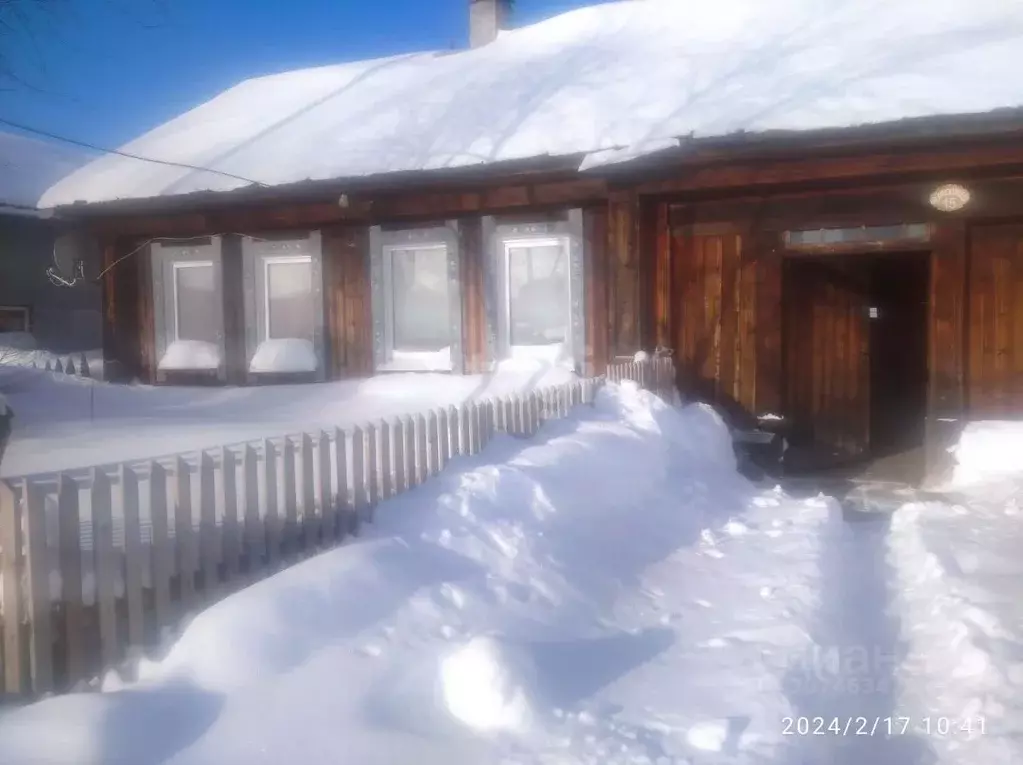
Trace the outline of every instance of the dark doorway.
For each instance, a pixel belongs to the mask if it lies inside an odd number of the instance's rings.
[[[917,480],[915,472],[922,464],[927,385],[927,305],[929,286],[929,259],[925,253],[793,256],[786,260],[784,273],[786,397],[792,447],[785,464],[796,471],[851,467],[892,480]]]
[[[927,308],[929,289],[929,258],[924,254],[876,256],[871,261],[870,349],[871,399],[870,411],[871,455],[874,459],[891,457],[919,449],[923,447],[927,399],[928,362],[927,357]]]

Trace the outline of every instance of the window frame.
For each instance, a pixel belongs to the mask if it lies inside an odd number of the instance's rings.
[[[173,309],[173,343],[182,340],[180,333],[180,321],[181,315],[178,309],[179,303],[179,287],[178,272],[187,269],[209,268],[214,275],[214,285],[216,269],[214,261],[210,258],[200,260],[175,260],[170,263],[171,271],[171,301]]]
[[[396,229],[388,229],[377,225],[370,229],[370,263],[374,369],[379,372],[431,371],[461,373],[464,367],[460,236],[458,221],[450,220],[441,225]],[[450,344],[450,364],[429,368],[395,359],[394,334],[393,252],[405,250],[443,249],[447,252],[447,267]]]
[[[488,338],[488,350],[492,359],[499,362],[517,356],[516,349],[541,349],[542,345],[514,345],[511,341],[510,255],[512,248],[542,246],[556,243],[565,246],[568,252],[568,314],[566,318],[568,331],[562,354],[556,363],[570,362],[576,371],[584,369],[586,340],[585,313],[585,290],[582,209],[569,210],[564,220],[501,224],[491,217],[484,218],[484,238],[489,244],[487,321],[489,325]],[[526,351],[523,356],[528,357],[532,355]],[[535,357],[542,357],[542,353],[537,353]]]
[[[157,382],[165,382],[169,375],[196,373],[215,375],[217,379],[224,380],[226,376],[226,348],[224,327],[222,237],[207,237],[205,243],[195,243],[155,242],[150,245],[150,257],[152,269],[151,282],[153,293],[153,330],[155,357],[153,361]],[[178,289],[176,275],[179,268],[194,267],[208,263],[212,266],[214,277],[214,294],[219,308],[216,312],[218,322],[215,335],[219,352],[219,363],[217,369],[160,369],[160,363],[171,344],[179,339],[179,325],[177,293]],[[169,340],[169,329],[173,331],[173,340]]]
[[[293,254],[291,255],[281,255],[265,256],[260,259],[262,267],[261,273],[257,278],[257,288],[262,298],[261,328],[263,340],[280,339],[271,337],[271,303],[270,278],[271,266],[295,264],[310,264],[310,279],[314,282],[315,269],[312,254]],[[315,292],[315,287],[311,287],[311,292]]]
[[[22,329],[14,330],[8,330],[14,332],[31,333],[33,324],[32,307],[29,305],[6,305],[0,305],[0,313],[5,313],[20,314],[22,318]]]
[[[327,373],[322,252],[322,239],[320,231],[295,231],[242,237],[241,242],[244,291],[244,369],[247,380],[251,381],[270,377],[278,374],[306,376],[310,375],[317,381],[325,381]],[[269,280],[269,266],[289,262],[309,262],[311,267],[311,295],[313,302],[313,345],[318,367],[313,372],[283,373],[250,371],[253,359],[262,343],[270,339]]]

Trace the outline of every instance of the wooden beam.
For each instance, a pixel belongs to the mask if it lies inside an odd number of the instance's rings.
[[[105,364],[104,380],[116,380],[119,376],[120,350],[118,342],[118,318],[117,313],[119,296],[113,270],[118,257],[116,241],[112,239],[107,239],[102,242],[102,264],[103,274],[101,282],[102,318],[102,345]]]
[[[850,226],[937,222],[967,218],[991,220],[1018,218],[1023,207],[1023,178],[1008,177],[967,179],[960,176],[972,195],[967,207],[955,213],[939,213],[929,203],[929,197],[938,181],[908,181],[896,179],[884,184],[873,183],[849,185],[845,188],[775,191],[768,193],[762,189],[752,189],[747,193],[707,199],[693,199],[672,204],[672,220],[683,219],[697,226],[711,226],[756,217],[759,228],[773,230],[817,228],[840,228]]]
[[[577,178],[567,181],[499,186],[491,188],[450,191],[427,191],[381,194],[351,194],[346,208],[334,202],[295,203],[214,209],[200,213],[160,215],[153,213],[102,218],[91,224],[94,230],[102,234],[160,236],[192,236],[221,233],[245,233],[277,229],[318,227],[347,222],[386,222],[391,220],[457,217],[461,215],[557,205],[576,206],[602,199],[606,196],[606,181],[596,178]]]
[[[736,294],[735,302],[737,311],[736,372],[735,386],[733,395],[738,405],[747,412],[755,414],[756,406],[757,341],[758,334],[757,319],[757,264],[754,258],[755,252],[749,230],[743,232],[735,290]]]
[[[330,228],[323,232],[325,266],[326,308],[330,339],[331,377],[338,378],[373,374],[372,325],[368,263],[368,228],[356,225]]]
[[[718,341],[717,400],[724,403],[730,410],[739,411],[739,393],[738,387],[739,373],[739,299],[738,288],[744,237],[737,231],[720,237],[720,274],[719,278],[720,290],[720,318],[717,330],[719,337]]]
[[[641,288],[639,256],[640,214],[640,198],[633,194],[620,194],[612,197],[608,205],[608,279],[610,302],[611,356],[631,356],[640,348],[641,338],[640,316]]]
[[[949,219],[935,226],[933,234],[933,249],[931,254],[928,311],[928,400],[925,435],[925,456],[927,480],[940,480],[948,476],[953,466],[947,450],[958,438],[964,423],[966,408],[966,372],[968,361],[967,303],[968,297],[968,236],[966,222],[960,219]]]
[[[853,156],[797,157],[741,162],[722,162],[709,165],[673,169],[671,177],[639,183],[631,188],[641,194],[671,194],[711,190],[744,189],[759,186],[777,186],[823,182],[889,178],[902,176],[923,175],[948,177],[961,174],[972,175],[983,169],[1003,168],[1017,172],[1023,167],[1023,142],[1005,145],[997,144],[968,148],[953,148],[937,151],[920,152],[906,151],[875,153],[860,153]]]
[[[241,237],[232,234],[223,237],[221,241],[222,276],[222,302],[224,330],[226,379],[227,385],[243,385],[247,383],[248,362],[246,343],[246,328],[244,282],[244,268]]]
[[[149,272],[141,267],[146,260],[147,249],[138,249],[140,243],[130,239],[119,239],[111,237],[102,239],[103,276],[101,280],[103,335],[103,346],[107,380],[120,381],[142,376],[147,381],[142,365],[144,353],[152,357],[151,340],[152,332],[151,301],[143,305],[142,281]],[[151,317],[146,327],[142,324],[145,316]]]
[[[325,319],[327,328],[326,335],[328,339],[328,379],[339,379],[344,376],[347,359],[344,328],[344,313],[345,309],[343,253],[344,247],[344,230],[339,228],[328,228],[322,232],[322,247]]]
[[[647,198],[640,199],[637,222],[637,249],[639,288],[639,298],[637,304],[638,314],[637,319],[639,339],[638,349],[653,350],[657,344],[657,328],[658,324],[657,305],[657,286],[656,277],[658,265],[659,244],[666,238],[660,236],[658,227],[662,208],[666,219],[666,205],[656,200]]]
[[[154,311],[152,261],[149,255],[149,247],[142,246],[142,242],[132,240],[128,252],[139,247],[142,248],[128,259],[134,261],[129,268],[134,268],[136,273],[135,281],[137,292],[138,319],[135,327],[138,346],[138,357],[137,361],[140,379],[150,384],[155,383],[156,369],[159,361],[156,357],[155,324]]]
[[[782,314],[783,288],[782,272],[783,258],[776,235],[770,232],[757,231],[752,234],[751,246],[756,267],[755,333],[756,353],[755,406],[753,414],[780,413],[785,399],[784,384]]]
[[[653,222],[654,230],[654,243],[652,272],[653,288],[653,345],[668,348],[673,346],[672,325],[672,282],[670,208],[667,203],[657,203]]]
[[[347,346],[348,376],[369,376],[374,372],[371,300],[371,287],[369,275],[369,242],[368,229],[364,226],[347,227],[344,243],[346,309],[344,315],[344,336]]]
[[[609,319],[608,261],[607,210],[605,206],[584,209],[584,252],[585,264],[584,269],[586,309],[586,374],[593,376],[605,373],[609,359],[609,342],[610,338]]]
[[[462,320],[464,367],[466,373],[484,373],[487,369],[487,330],[485,288],[485,245],[483,241],[481,222],[479,218],[463,218],[459,223],[463,316]]]

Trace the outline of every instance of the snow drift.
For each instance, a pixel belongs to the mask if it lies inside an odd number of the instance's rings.
[[[0,717],[0,761],[54,765],[123,762],[186,765],[214,762],[394,763],[587,762],[680,762],[706,748],[738,751],[767,762],[791,745],[778,732],[778,718],[792,710],[783,685],[788,656],[808,646],[809,581],[815,574],[814,531],[823,518],[821,504],[793,502],[779,492],[757,490],[737,476],[727,431],[718,415],[699,405],[676,411],[628,383],[603,389],[594,407],[581,407],[568,419],[549,423],[529,442],[500,435],[477,457],[458,459],[439,477],[380,506],[366,537],[305,561],[230,597],[197,616],[162,660],[139,666],[139,682],[124,690],[110,680],[109,693],[53,699]]]
[[[494,637],[477,636],[459,647],[442,661],[440,671],[444,699],[448,711],[457,719],[474,730],[487,733],[497,731],[521,732],[527,730],[532,712],[529,687],[535,683],[535,668],[527,654]]]

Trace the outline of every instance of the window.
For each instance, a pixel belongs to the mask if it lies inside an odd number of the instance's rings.
[[[457,371],[461,369],[461,296],[459,276],[457,223],[451,222],[443,227],[390,231],[377,227],[371,231],[372,289],[375,367],[381,371]]]
[[[31,331],[30,310],[28,306],[0,306],[0,333],[26,333]]]
[[[313,341],[315,326],[314,308],[312,300],[312,258],[308,256],[266,258],[264,262],[265,272],[265,338],[270,339],[285,339],[292,338]]]
[[[569,279],[569,244],[567,239],[505,242],[505,256],[509,344],[513,347],[564,344],[569,343],[571,313]]]
[[[325,376],[324,331],[321,262],[321,240],[318,232],[245,237],[242,241],[246,298],[245,321],[248,368],[249,375],[316,375],[320,380]]]
[[[219,307],[219,302],[215,290],[215,278],[213,261],[173,262],[173,340],[200,341],[212,344],[217,344],[217,326],[216,317]]]
[[[387,293],[393,328],[393,345],[396,350],[412,352],[436,352],[450,349],[450,305],[448,283],[448,252],[444,245],[430,247],[390,249],[385,255],[385,269],[389,269],[391,288]]]
[[[492,259],[490,263],[493,287],[491,291],[488,321],[492,324],[490,339],[494,358],[529,358],[565,364],[581,369],[584,359],[582,220],[581,210],[568,213],[567,220],[538,223],[495,225],[493,219],[484,220],[485,234],[491,243]]]
[[[221,376],[224,369],[224,337],[221,256],[221,241],[215,237],[184,244],[154,243],[151,247],[154,307],[154,326],[158,379],[165,379],[166,372],[214,372]]]

